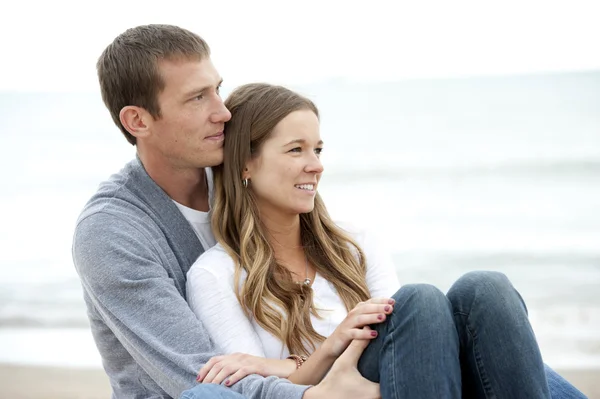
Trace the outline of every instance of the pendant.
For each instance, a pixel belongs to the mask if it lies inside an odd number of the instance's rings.
[[[303,285],[308,286],[310,285],[311,281],[311,279],[307,278],[305,278],[304,282],[303,280]]]

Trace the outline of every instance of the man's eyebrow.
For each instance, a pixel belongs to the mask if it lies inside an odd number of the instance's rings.
[[[205,91],[214,87],[218,88],[222,85],[223,81],[223,79],[220,79],[220,80],[216,86],[210,85],[205,86],[200,88],[194,89],[186,93],[185,96],[186,98],[191,97],[197,94],[199,94]]]
[[[287,146],[293,144],[303,144],[307,141],[304,139],[295,139],[283,145],[283,146]],[[319,145],[323,145],[323,140],[321,140],[316,144]]]

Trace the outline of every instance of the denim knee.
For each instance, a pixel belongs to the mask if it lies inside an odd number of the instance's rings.
[[[408,284],[402,286],[392,297],[397,301],[404,301],[410,298],[417,303],[423,306],[427,306],[429,304],[433,304],[441,301],[445,302],[445,295],[435,286],[428,284]]]
[[[453,325],[452,318],[452,309],[450,303],[444,293],[434,286],[429,284],[409,284],[401,287],[393,296],[396,302],[395,309],[399,306],[408,306],[410,310],[415,312],[422,318],[432,320],[436,320],[438,327],[446,321],[448,325]],[[393,311],[395,316],[402,317],[402,312]]]
[[[484,307],[491,311],[495,308],[508,304],[520,307],[525,305],[521,297],[505,274],[493,271],[474,271],[465,274],[456,281],[450,289],[447,296],[455,308],[458,303],[462,309],[467,304],[471,306],[476,303],[479,307]]]

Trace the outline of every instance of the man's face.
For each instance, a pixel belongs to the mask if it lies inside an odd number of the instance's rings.
[[[181,169],[193,169],[219,165],[223,160],[224,124],[231,118],[231,114],[225,107],[219,93],[219,88],[222,80],[209,57],[202,60],[191,60],[163,61],[159,62],[159,69],[166,85],[158,97],[162,118],[152,121],[151,132],[146,148],[153,152],[153,156],[165,163],[165,167]]]

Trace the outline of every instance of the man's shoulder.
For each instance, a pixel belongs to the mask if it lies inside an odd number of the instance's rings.
[[[118,218],[126,219],[130,217],[140,217],[145,213],[143,209],[143,200],[132,188],[137,187],[143,187],[142,182],[138,182],[139,178],[132,171],[136,166],[136,162],[132,161],[127,164],[118,172],[112,175],[106,180],[100,183],[96,191],[91,197],[85,205],[79,216],[77,223],[79,225],[82,220],[91,217],[98,217],[103,218],[99,215],[111,215]]]
[[[103,243],[107,244],[115,238],[121,237],[118,241],[127,236],[131,238],[144,236],[148,239],[155,238],[161,232],[157,224],[150,215],[152,211],[132,188],[136,183],[131,181],[136,177],[127,171],[129,163],[126,167],[103,182],[99,184],[97,191],[90,198],[80,213],[75,224],[73,242],[74,248],[81,246],[87,247],[91,245],[98,246]]]

